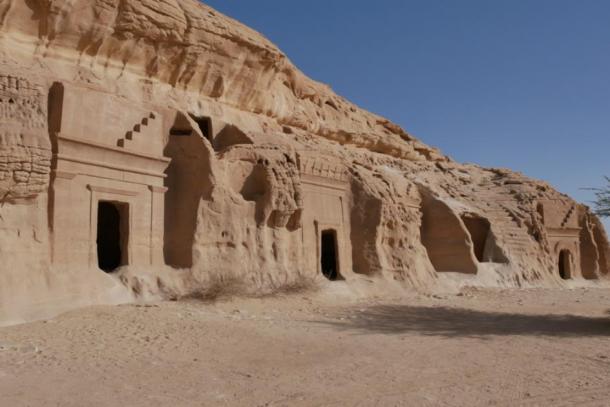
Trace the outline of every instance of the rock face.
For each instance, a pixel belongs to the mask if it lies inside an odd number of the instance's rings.
[[[524,286],[574,284],[578,281],[607,279],[610,267],[609,243],[601,223],[588,209],[543,183],[505,169],[490,169],[456,163],[387,120],[363,110],[333,93],[331,89],[304,76],[276,47],[259,34],[194,0],[4,0],[0,5],[0,256],[0,320],[13,322],[81,304],[125,301],[150,294],[174,292],[238,281],[254,293],[319,279],[375,282],[384,280],[401,287],[429,290],[467,285]]]

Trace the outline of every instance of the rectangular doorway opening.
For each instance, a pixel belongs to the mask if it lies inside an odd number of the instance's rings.
[[[339,271],[338,245],[337,240],[337,235],[336,231],[331,229],[322,231],[321,238],[321,269],[324,276],[331,281],[341,280],[343,279]]]
[[[125,203],[105,201],[98,202],[97,231],[97,237],[96,241],[97,247],[98,265],[100,269],[107,273],[112,272],[121,266],[128,264],[129,214],[129,205]]]

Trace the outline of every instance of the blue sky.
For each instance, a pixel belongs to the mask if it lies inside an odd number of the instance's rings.
[[[328,84],[338,93],[362,107],[391,119],[428,144],[435,146],[458,161],[510,168],[547,181],[585,204],[593,199],[593,194],[580,188],[604,185],[602,175],[610,173],[610,0],[313,0],[210,0],[205,3],[261,32],[282,49],[294,63],[310,77]]]

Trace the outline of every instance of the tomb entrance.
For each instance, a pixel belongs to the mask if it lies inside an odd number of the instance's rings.
[[[342,278],[339,272],[339,263],[338,252],[337,235],[336,231],[331,229],[322,231],[321,236],[320,250],[321,254],[321,271],[325,277],[332,281],[341,280]]]
[[[570,251],[565,249],[560,251],[559,255],[558,264],[558,268],[560,277],[564,280],[568,280],[572,278],[572,255]]]
[[[128,217],[129,209],[128,204],[116,202],[100,201],[98,204],[97,229],[97,237],[96,241],[97,249],[98,265],[100,269],[108,273],[114,271],[120,266],[128,264],[128,248],[129,226]]]

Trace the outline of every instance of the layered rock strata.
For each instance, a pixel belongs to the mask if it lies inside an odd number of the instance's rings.
[[[4,0],[0,5],[0,226],[0,320],[16,322],[82,304],[120,302],[159,294],[176,295],[237,283],[251,292],[265,292],[324,279],[373,284],[381,281],[405,288],[429,290],[467,285],[522,287],[575,284],[609,279],[610,249],[603,226],[589,209],[543,183],[511,171],[457,163],[385,119],[361,109],[300,72],[279,49],[256,32],[194,0]]]

